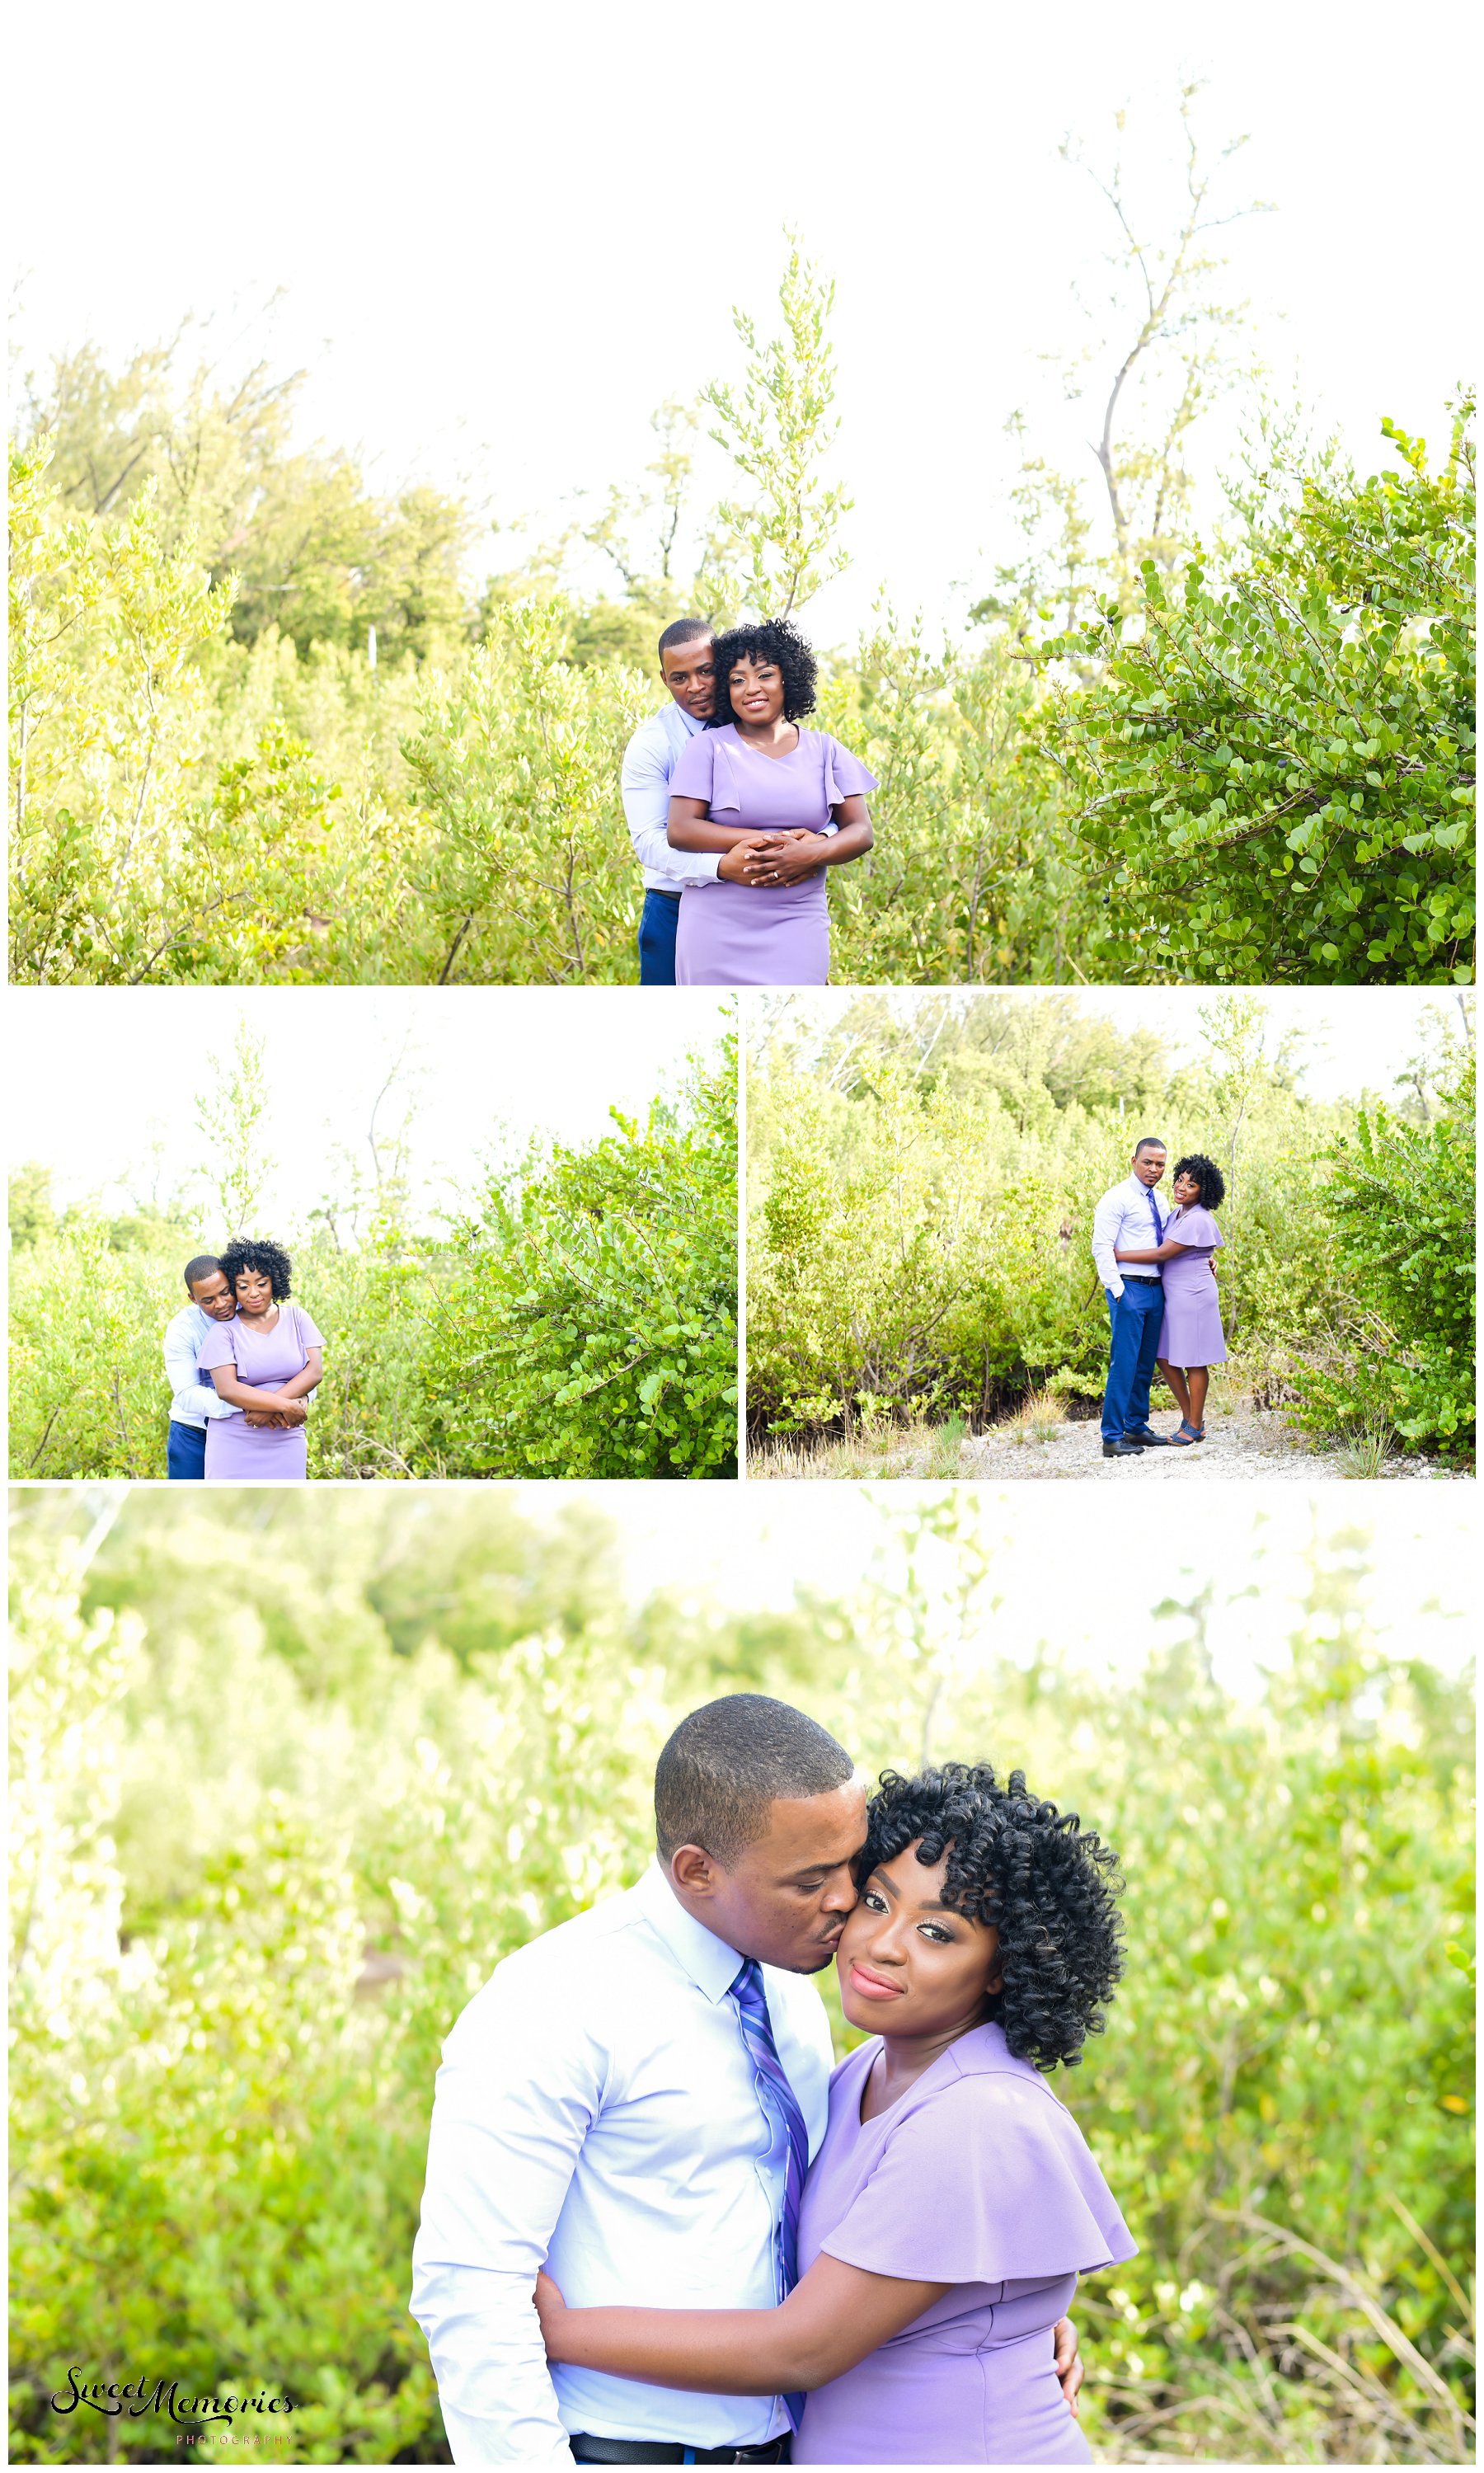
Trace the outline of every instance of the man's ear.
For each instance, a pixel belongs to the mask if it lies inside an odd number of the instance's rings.
[[[699,1846],[685,1845],[677,1850],[670,1861],[671,1877],[676,1886],[689,1894],[703,1896],[713,1894],[719,1883],[720,1869],[710,1856]]]

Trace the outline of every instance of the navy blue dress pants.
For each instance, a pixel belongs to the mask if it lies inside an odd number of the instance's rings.
[[[1111,1318],[1111,1349],[1109,1373],[1102,1407],[1101,1429],[1103,1440],[1114,1440],[1148,1424],[1150,1393],[1163,1316],[1163,1288],[1160,1280],[1126,1280],[1121,1297],[1105,1288]]]
[[[204,1479],[206,1429],[186,1425],[172,1418],[168,1428],[167,1459],[167,1477],[171,1479]]]
[[[676,972],[676,945],[681,897],[647,888],[639,930],[640,984],[645,986],[675,985]]]

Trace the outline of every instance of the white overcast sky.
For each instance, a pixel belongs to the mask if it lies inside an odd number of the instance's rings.
[[[1369,1092],[1392,1099],[1398,1072],[1427,1042],[1427,1015],[1442,1012],[1462,1028],[1455,992],[1441,987],[1427,992],[1395,989],[1261,990],[1268,1016],[1267,1049],[1273,1054],[1286,1033],[1298,1033],[1302,1090],[1321,1100]],[[1125,1036],[1144,1027],[1160,1033],[1178,1063],[1201,1062],[1211,1053],[1199,1018],[1223,993],[1194,989],[1071,991],[1085,1012],[1106,1015]],[[795,997],[786,1020],[824,1022],[859,999],[861,992],[844,989]],[[941,999],[932,992],[895,990],[889,1000],[903,1017],[920,1005],[935,1007]],[[1048,1000],[1043,991],[995,990],[995,996],[1029,1008]],[[1466,1003],[1472,1020],[1472,991],[1466,991]]]
[[[1472,1656],[1476,1541],[1472,1484],[1424,1489],[1329,1482],[1306,1490],[1271,1488],[1256,1505],[1248,1489],[1219,1482],[1183,1498],[1179,1519],[1165,1524],[1130,1520],[1126,1500],[1085,1486],[1052,1503],[1036,1484],[955,1487],[996,1547],[993,1586],[1003,1600],[980,1645],[1023,1659],[1042,1643],[1082,1666],[1130,1672],[1141,1664],[1155,1636],[1150,1609],[1164,1597],[1186,1597],[1210,1579],[1238,1601],[1215,1609],[1211,1635],[1219,1673],[1240,1690],[1284,1638],[1305,1585],[1304,1551],[1311,1538],[1359,1526],[1373,1535],[1370,1610],[1384,1646],[1456,1669]],[[525,1487],[520,1507],[529,1518],[549,1519],[569,1496],[596,1499],[617,1527],[631,1590],[637,1598],[659,1587],[742,1608],[786,1608],[800,1587],[845,1597],[856,1588],[883,1531],[882,1503],[900,1510],[915,1497],[942,1498],[943,1487],[770,1481],[761,1485],[694,1487],[678,1511],[673,1489],[616,1485]]]
[[[265,1223],[297,1224],[327,1189],[331,1147],[349,1147],[369,1168],[366,1136],[375,1097],[405,1044],[404,1088],[415,1101],[412,1157],[416,1202],[425,1213],[471,1184],[481,1158],[521,1150],[533,1132],[578,1143],[612,1133],[610,1106],[643,1118],[654,1096],[680,1085],[687,1053],[710,1049],[725,1028],[726,996],[677,989],[663,1005],[646,1004],[632,989],[269,990],[12,990],[7,992],[13,1071],[8,1111],[10,1164],[36,1159],[54,1166],[56,1195],[67,1202],[93,1195],[118,1210],[155,1175],[149,1154],[159,1143],[159,1195],[180,1189],[198,1170],[203,1150],[194,1101],[211,1080],[209,1057],[230,1058],[239,1021],[261,1040],[271,1109],[263,1144],[276,1164],[263,1212]]]
[[[932,10],[826,0],[743,16],[720,8],[668,12],[611,1],[424,0],[420,8],[348,11],[321,0],[259,0],[251,16],[162,0],[134,12],[75,0],[64,12],[21,12],[8,42],[16,91],[45,101],[10,118],[9,182],[26,360],[92,336],[115,358],[198,314],[229,362],[250,303],[282,289],[269,347],[278,366],[309,368],[306,431],[363,449],[383,487],[415,475],[470,489],[505,520],[639,472],[653,406],[736,369],[730,305],[769,312],[788,223],[837,279],[843,479],[855,495],[854,571],[813,613],[824,640],[846,638],[886,584],[898,612],[951,618],[1006,546],[1007,415],[1032,409],[1039,444],[1088,464],[1089,413],[1051,415],[1057,389],[1045,360],[1088,340],[1072,286],[1098,298],[1104,235],[1089,184],[1056,158],[1064,133],[1105,145],[1115,109],[1130,107],[1131,153],[1166,179],[1178,79],[1207,77],[1204,117],[1215,138],[1250,132],[1230,193],[1279,206],[1218,236],[1275,381],[1335,424],[1366,470],[1382,462],[1381,415],[1437,440],[1464,353],[1458,317],[1474,171],[1475,13],[1457,0],[1421,0],[1402,14],[1339,13],[1315,0],[1135,0],[1116,11],[1083,0],[1031,12],[985,0],[940,0]]]

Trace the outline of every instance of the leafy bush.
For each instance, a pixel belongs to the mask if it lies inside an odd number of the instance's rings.
[[[439,1296],[422,1380],[431,1445],[447,1473],[561,1477],[722,1477],[735,1474],[737,1423],[736,1146],[734,1041],[728,1068],[702,1086],[696,1122],[683,1128],[658,1113],[646,1132],[621,1118],[619,1135],[580,1152],[558,1150],[548,1170],[516,1191],[491,1184],[479,1213],[460,1230]]]
[[[1370,1424],[1394,1427],[1406,1445],[1455,1453],[1472,1451],[1474,1436],[1475,1066],[1470,1055],[1436,1121],[1423,1128],[1408,1124],[1384,1108],[1360,1113],[1353,1140],[1335,1147],[1326,1204],[1334,1224],[1339,1290],[1333,1317],[1294,1357],[1294,1378],[1304,1422],[1323,1430]]]
[[[193,533],[170,543],[154,492],[139,495],[119,522],[64,521],[48,477],[49,441],[12,455],[12,706],[15,775],[11,918],[12,978],[110,984],[374,976],[390,938],[407,930],[408,820],[363,783],[328,782],[265,683],[282,688],[283,667],[227,644],[234,586],[208,580]],[[323,654],[307,666],[306,688],[336,667]],[[300,664],[291,646],[283,647],[297,685]]]
[[[961,1409],[982,1416],[1050,1371],[1069,1364],[1090,1375],[1104,1309],[1084,1250],[1071,1242],[1068,1191],[1027,1164],[1017,1170],[1015,1130],[996,1111],[976,1111],[941,1086],[923,1100],[901,1076],[879,1072],[856,1126],[841,1127],[842,1111],[806,1079],[779,1079],[769,1093],[771,1135],[749,1246],[749,1418],[761,1430],[786,1431],[897,1413],[922,1416]]]
[[[566,612],[559,601],[507,604],[491,612],[491,632],[451,684],[433,676],[420,702],[418,730],[403,742],[417,804],[433,827],[419,876],[426,909],[446,950],[439,975],[507,981],[603,981],[631,977],[641,892],[617,788],[624,746],[652,702],[648,682],[622,666],[574,667],[563,658]]]
[[[1082,805],[1077,827],[1106,904],[1092,946],[1093,976],[1140,977],[1159,970],[1200,980],[1407,983],[1472,976],[1473,904],[1472,814],[1474,773],[1472,593],[1473,467],[1464,407],[1444,471],[1429,474],[1423,445],[1385,424],[1402,458],[1400,473],[1304,482],[1290,522],[1258,542],[1246,569],[1209,579],[1197,563],[1170,581],[1148,564],[1139,605],[1043,649],[1101,668],[1092,684],[1063,690],[1054,743]]]
[[[1257,1697],[1216,1688],[1204,1638],[1213,1606],[1255,1576],[1244,1547],[1184,1605],[1151,1602],[1149,1671],[1116,1688],[1062,1668],[993,1621],[993,1562],[945,1502],[890,1523],[857,1591],[764,1617],[626,1596],[612,1530],[586,1506],[534,1528],[512,1498],[486,1491],[235,1497],[177,1489],[110,1500],[30,1490],[18,1504],[12,1719],[12,2461],[161,2460],[152,2423],[49,2412],[72,2363],[87,2376],[178,2375],[191,2394],[275,2384],[297,2400],[280,2455],[304,2462],[447,2461],[432,2380],[405,2302],[434,2073],[446,2027],[501,1955],[636,1875],[648,1855],[652,1761],[681,1713],[727,1688],[778,1691],[829,1725],[870,1767],[929,1756],[991,1757],[1083,1813],[1119,1850],[1128,1875],[1129,1970],[1105,2033],[1062,2085],[1132,2223],[1139,2256],[1080,2295],[1089,2436],[1102,2456],[1256,2461],[1462,2461],[1470,2380],[1462,2293],[1471,2249],[1470,1720],[1467,1693],[1424,1665],[1385,1660],[1369,1633],[1367,1552],[1354,1533],[1317,1543],[1299,1618],[1268,1626],[1270,1669]],[[201,2430],[205,2461],[243,2454]]]

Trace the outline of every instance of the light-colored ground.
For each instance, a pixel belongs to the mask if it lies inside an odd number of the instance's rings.
[[[1233,1394],[1208,1408],[1206,1442],[1187,1449],[1147,1449],[1138,1458],[1104,1460],[1097,1420],[1065,1422],[1057,1404],[1032,1404],[1016,1419],[977,1436],[924,1427],[877,1432],[850,1444],[829,1444],[809,1452],[778,1447],[749,1453],[748,1478],[1070,1479],[1137,1484],[1221,1479],[1310,1482],[1326,1478],[1445,1481],[1456,1473],[1434,1461],[1368,1449],[1364,1443],[1319,1445],[1294,1429],[1281,1411],[1258,1409],[1245,1395]],[[1172,1433],[1180,1421],[1175,1408],[1156,1408],[1151,1421],[1155,1431]]]

